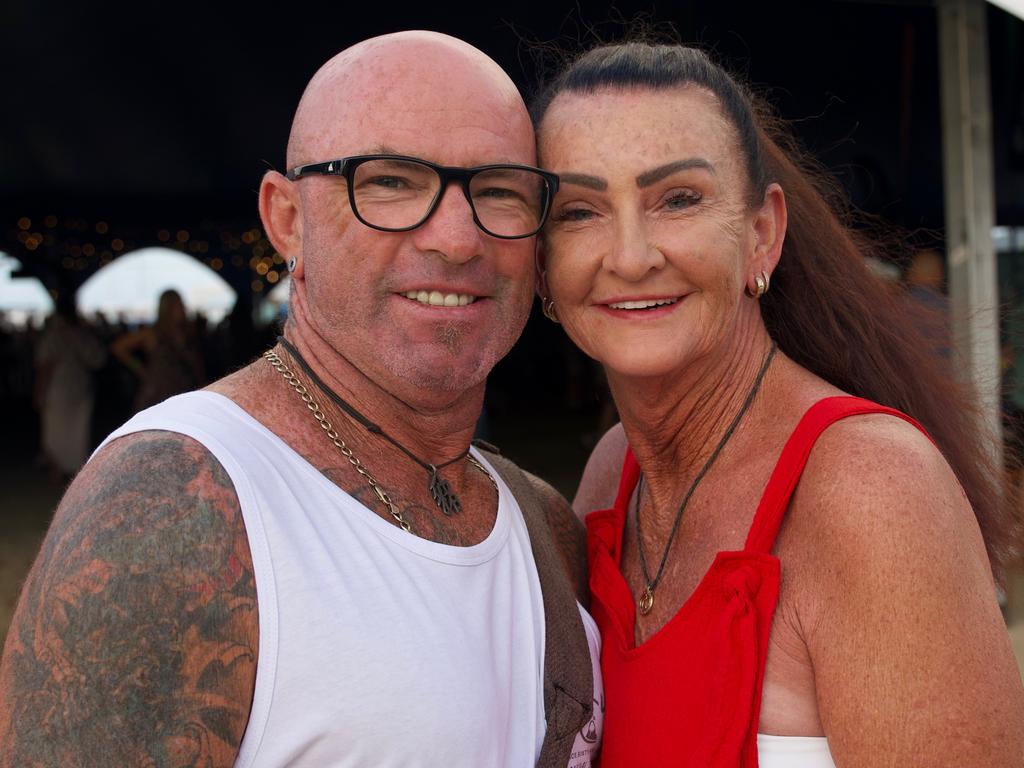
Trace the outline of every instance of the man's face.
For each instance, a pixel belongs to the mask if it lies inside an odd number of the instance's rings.
[[[424,390],[457,394],[481,383],[498,360],[506,354],[520,334],[529,311],[534,279],[534,239],[502,240],[483,233],[474,223],[470,206],[457,183],[449,186],[432,218],[413,231],[392,233],[373,230],[357,220],[350,207],[346,183],[341,176],[300,179],[303,279],[296,283],[296,296],[312,329],[366,376],[401,399],[415,402]],[[429,51],[390,71],[385,64],[371,76],[359,75],[336,100],[337,110],[325,109],[322,133],[316,137],[316,157],[302,158],[302,162],[325,161],[353,155],[383,153],[407,155],[450,166],[472,166],[496,163],[535,163],[532,128],[517,94],[493,84],[485,71],[431,60]]]

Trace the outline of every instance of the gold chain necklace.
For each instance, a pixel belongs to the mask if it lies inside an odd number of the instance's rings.
[[[388,493],[384,490],[347,445],[333,426],[320,406],[295,374],[273,349],[264,352],[263,357],[274,369],[278,371],[300,397],[328,438],[345,457],[354,469],[364,478],[395,521],[404,531],[412,533],[411,526],[391,499]],[[467,460],[487,476],[497,492],[497,483],[486,467],[469,453]]]

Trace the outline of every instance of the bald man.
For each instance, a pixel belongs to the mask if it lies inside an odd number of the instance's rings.
[[[409,32],[367,40],[337,55],[312,78],[294,117],[285,173],[267,173],[258,201],[265,230],[292,273],[291,313],[281,342],[259,360],[203,391],[181,395],[141,413],[109,437],[66,492],[20,599],[0,666],[0,766],[22,766],[586,766],[598,747],[602,706],[596,629],[575,598],[585,580],[581,532],[562,497],[499,456],[470,446],[489,371],[520,336],[534,287],[534,235],[543,223],[557,179],[536,169],[531,123],[515,86],[493,61],[463,42],[433,33]]]

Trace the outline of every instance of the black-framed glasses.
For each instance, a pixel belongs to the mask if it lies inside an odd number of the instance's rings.
[[[526,165],[498,164],[467,168],[442,166],[414,157],[380,154],[356,156],[298,166],[287,171],[286,177],[292,181],[311,175],[337,175],[346,179],[350,204],[354,214],[365,226],[388,232],[409,231],[424,224],[436,210],[449,183],[458,182],[472,210],[474,222],[482,231],[497,238],[518,239],[533,236],[543,227],[559,182],[557,175]]]

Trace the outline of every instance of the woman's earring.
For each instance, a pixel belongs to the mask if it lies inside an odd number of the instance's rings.
[[[542,311],[545,317],[556,324],[560,323],[555,306],[554,300],[548,297],[541,297],[542,307]]]
[[[746,291],[749,296],[755,299],[759,299],[767,292],[769,283],[767,273],[763,272],[762,273],[754,277],[755,288],[752,290],[747,286]]]

